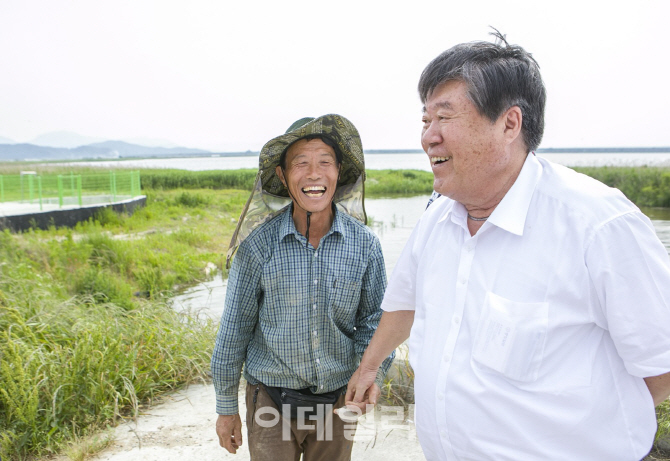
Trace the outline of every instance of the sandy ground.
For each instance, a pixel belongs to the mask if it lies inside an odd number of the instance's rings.
[[[215,430],[215,393],[212,385],[198,384],[167,396],[165,402],[143,411],[136,422],[130,421],[122,424],[111,431],[115,440],[108,448],[89,459],[97,461],[154,461],[249,460],[249,454],[246,442],[246,426],[243,427],[243,445],[236,455],[230,454],[219,446]],[[372,418],[364,417],[360,419],[351,460],[379,461],[402,460],[412,461],[424,459],[411,421],[403,421],[391,413],[384,413]],[[245,415],[244,402],[240,399],[240,414]]]

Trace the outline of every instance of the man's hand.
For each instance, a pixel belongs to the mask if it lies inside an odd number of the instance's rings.
[[[378,371],[382,363],[395,349],[399,345],[409,337],[414,318],[414,310],[403,310],[383,313],[379,324],[362,358],[359,366],[352,376],[348,384],[345,399],[346,405],[358,407],[364,414],[368,403],[375,405],[381,391],[375,381]]]
[[[239,413],[234,415],[219,415],[216,424],[216,431],[219,438],[220,446],[224,448],[230,453],[235,454],[237,450],[242,444],[241,421]]]
[[[347,386],[347,391],[345,397],[345,404],[348,406],[356,406],[362,411],[362,415],[366,413],[366,404],[375,405],[380,394],[380,388],[375,382],[378,369],[367,368],[361,365],[352,376]]]

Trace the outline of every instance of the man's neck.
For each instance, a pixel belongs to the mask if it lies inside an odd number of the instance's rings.
[[[330,231],[334,218],[334,207],[332,206],[322,211],[311,213],[309,220],[309,241],[315,249],[317,248],[321,239]],[[307,212],[294,204],[293,202],[293,207],[292,218],[297,231],[302,235],[307,237],[308,226],[307,225]]]
[[[516,181],[525,163],[527,156],[533,154],[526,154],[524,155],[519,155],[513,164],[508,175],[502,176],[505,182],[501,182],[497,188],[493,189],[493,193],[484,199],[480,199],[472,202],[461,202],[467,210],[469,216],[473,216],[475,219],[468,217],[468,227],[471,235],[473,235],[480,229],[486,220],[480,219],[490,216],[512,187]]]

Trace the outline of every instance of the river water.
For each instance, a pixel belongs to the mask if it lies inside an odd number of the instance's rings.
[[[380,239],[385,259],[386,271],[389,276],[414,226],[420,217],[426,205],[428,196],[379,199],[366,199],[365,204],[370,226]],[[189,309],[198,311],[218,321],[222,313],[225,296],[226,282],[219,273],[213,280],[201,284],[188,290],[182,294],[174,298],[174,306],[179,309]],[[656,230],[657,234],[670,254],[670,209],[644,209],[643,211],[651,218]],[[227,249],[222,249],[223,254]]]
[[[225,157],[211,156],[209,157],[170,158],[116,160],[112,161],[71,162],[59,165],[73,165],[112,168],[161,168],[180,169],[194,171],[217,170],[227,170],[245,168],[258,168],[258,156]],[[660,166],[670,167],[670,153],[555,153],[538,155],[559,164],[570,166]],[[385,153],[381,154],[365,154],[366,169],[415,169],[427,171],[431,171],[427,156],[422,153]]]

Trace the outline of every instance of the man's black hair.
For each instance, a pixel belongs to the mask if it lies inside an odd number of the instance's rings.
[[[518,45],[510,45],[499,31],[494,28],[492,34],[496,39],[496,43],[482,42],[463,43],[452,47],[435,58],[424,70],[420,78],[418,88],[421,101],[424,105],[435,89],[446,82],[454,80],[464,82],[467,86],[467,95],[480,114],[494,122],[510,107],[518,106],[522,113],[522,135],[528,151],[535,151],[539,145],[543,135],[546,92],[537,63],[531,54]]]

